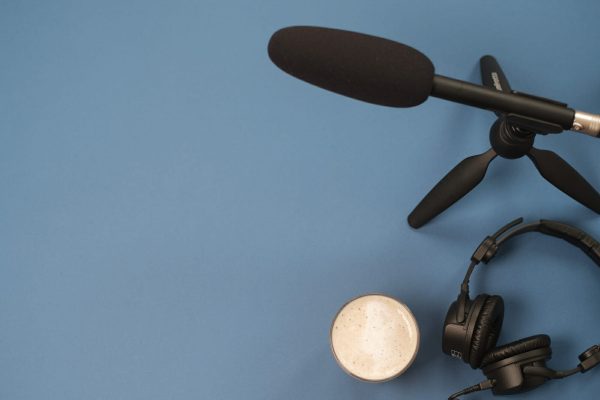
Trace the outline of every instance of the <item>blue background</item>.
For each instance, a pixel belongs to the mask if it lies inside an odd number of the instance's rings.
[[[565,196],[541,178],[528,159],[494,161],[482,185],[440,217],[416,232],[404,220],[423,195],[460,159],[487,150],[491,113],[435,99],[411,110],[379,107],[329,93],[288,76],[272,65],[265,50],[271,33],[282,27],[301,23],[368,32],[412,45],[431,57],[439,74],[477,82],[479,57],[488,52],[497,56],[515,89],[561,100],[578,109],[598,112],[600,103],[599,2],[595,1],[291,1],[3,1],[0,5],[0,188],[0,397],[4,399],[439,399],[484,377],[440,352],[440,332],[448,304],[455,298],[471,252],[483,237],[515,217],[559,219],[600,235],[599,217]],[[474,276],[472,291],[502,294],[508,307],[500,343],[541,332],[553,337],[553,368],[572,368],[579,353],[598,340],[599,272],[581,251],[555,239],[532,234],[510,245],[494,263]],[[355,381],[339,369],[329,351],[328,332],[332,317],[346,300],[366,292],[384,292],[400,298],[413,309],[422,330],[421,350],[414,365],[400,378],[380,386]],[[600,188],[600,141],[566,132],[559,136],[538,138],[537,147],[555,150]],[[600,388],[599,371],[560,381],[514,399],[596,398]]]

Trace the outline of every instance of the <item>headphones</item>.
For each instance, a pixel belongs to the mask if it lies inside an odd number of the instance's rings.
[[[546,362],[552,357],[551,342],[549,335],[535,335],[496,347],[504,316],[504,305],[502,297],[495,295],[479,294],[472,301],[469,297],[469,281],[476,265],[481,262],[488,263],[496,254],[503,243],[516,236],[529,232],[538,232],[565,240],[581,249],[600,267],[600,243],[586,233],[572,226],[555,221],[543,220],[521,225],[524,219],[520,218],[503,227],[493,235],[486,237],[473,254],[457,300],[450,305],[444,324],[442,346],[443,352],[468,364],[474,369],[481,369],[487,380],[453,394],[448,400],[455,399],[462,395],[482,390],[491,389],[494,395],[505,395],[518,393],[533,389],[552,379],[558,379],[570,376],[578,372],[586,372],[600,363],[600,345],[594,345],[578,356],[580,362],[576,368],[564,371],[556,371],[546,367]]]

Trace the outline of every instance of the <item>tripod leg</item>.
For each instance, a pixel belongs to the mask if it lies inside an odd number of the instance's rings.
[[[415,208],[408,217],[408,222],[411,227],[415,228],[419,228],[444,211],[468,193],[481,182],[485,174],[490,163],[497,155],[493,149],[489,149],[487,152],[474,156],[466,158],[457,165],[444,177],[436,185],[421,201]]]
[[[563,192],[583,205],[600,214],[600,194],[568,163],[555,153],[551,151],[532,148],[528,155],[542,176],[550,183]]]
[[[505,92],[511,92],[511,87],[504,73],[496,59],[490,55],[486,55],[480,58],[480,65],[482,81],[484,86]]]

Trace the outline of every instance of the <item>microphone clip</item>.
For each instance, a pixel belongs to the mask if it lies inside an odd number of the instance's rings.
[[[544,135],[561,133],[563,129],[560,125],[529,117],[517,114],[507,114],[505,118],[509,125],[516,129],[517,133],[529,135],[534,134],[540,134]]]
[[[507,114],[507,119],[510,124],[514,126],[525,130],[529,132],[543,135],[560,133],[563,131],[563,127],[557,124],[534,118],[517,114]],[[527,99],[530,99],[544,102],[548,104],[567,108],[567,104],[550,99],[512,90],[511,93]]]

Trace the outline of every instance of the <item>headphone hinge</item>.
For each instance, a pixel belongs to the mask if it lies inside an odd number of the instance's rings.
[[[488,263],[496,254],[498,250],[498,246],[495,238],[493,237],[487,236],[481,243],[475,251],[471,257],[472,261],[477,263],[481,262]]]
[[[581,371],[582,373],[586,372],[599,364],[600,364],[600,345],[594,345],[581,354],[579,356]]]

